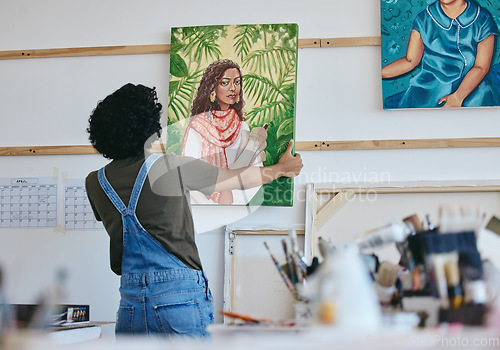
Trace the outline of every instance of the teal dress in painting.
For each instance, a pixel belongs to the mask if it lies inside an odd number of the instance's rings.
[[[421,62],[421,70],[409,83],[409,87],[403,95],[399,103],[399,108],[434,107],[439,107],[438,102],[441,98],[455,92],[468,72],[474,66],[478,44],[492,34],[497,35],[497,28],[489,13],[472,1],[467,1],[467,7],[463,13],[455,19],[451,19],[443,11],[438,0],[430,5],[415,18],[412,28],[420,33],[425,48]],[[462,106],[499,106],[499,97],[495,87],[486,76],[463,102]]]

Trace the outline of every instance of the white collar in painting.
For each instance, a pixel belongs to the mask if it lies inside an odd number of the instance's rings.
[[[431,17],[438,25],[444,29],[449,30],[452,25],[454,20],[448,17],[444,12],[440,5],[440,1],[438,0],[433,3],[426,8],[427,11]],[[467,6],[463,13],[458,16],[455,20],[460,27],[464,28],[470,26],[476,20],[479,15],[481,9],[475,2],[471,2],[466,0]]]

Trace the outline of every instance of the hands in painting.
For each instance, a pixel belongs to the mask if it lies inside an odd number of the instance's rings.
[[[461,107],[462,105],[463,100],[458,97],[456,93],[452,93],[452,94],[443,97],[438,101],[438,105],[442,104],[444,102],[443,108],[456,107]]]
[[[234,163],[229,167],[232,169],[238,169],[244,167],[255,165],[260,162],[264,162],[266,158],[264,150],[267,146],[267,134],[266,127],[255,127],[250,132],[243,130],[241,135],[241,143]]]
[[[255,152],[255,156],[250,165],[254,165],[260,162],[265,162],[266,156],[264,151],[267,146],[267,132],[266,128],[262,127],[256,127],[251,130],[249,138],[254,140],[254,142],[258,144],[257,151]]]
[[[280,177],[294,177],[300,174],[303,165],[300,154],[292,155],[294,143],[293,138],[289,143],[287,149],[279,161],[279,162],[273,165],[264,167],[247,167],[235,169],[220,169],[219,174],[215,188],[217,192],[236,189],[246,189],[262,185],[270,182]]]
[[[443,107],[461,107],[464,99],[477,87],[489,71],[493,54],[495,37],[492,33],[491,35],[478,44],[476,59],[474,65],[466,75],[455,92],[449,95],[442,97],[437,104],[445,103]]]

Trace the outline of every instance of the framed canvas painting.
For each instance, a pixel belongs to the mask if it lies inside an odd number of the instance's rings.
[[[171,41],[166,153],[175,153],[200,159],[218,167],[234,169],[252,165],[265,166],[277,163],[287,148],[290,139],[294,138],[295,125],[296,75],[298,44],[298,26],[294,24],[262,24],[258,25],[232,25],[181,27],[172,28]],[[270,183],[253,189],[217,192],[208,197],[199,192],[191,191],[191,203],[195,205],[262,205],[293,206],[293,178],[280,178]]]
[[[497,0],[381,0],[381,47],[383,104],[385,109],[414,108],[471,107],[494,107],[500,105],[500,49],[498,43],[500,16],[500,7]]]

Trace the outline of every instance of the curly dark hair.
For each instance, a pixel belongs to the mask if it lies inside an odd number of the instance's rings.
[[[217,85],[221,80],[226,70],[233,68],[237,69],[241,77],[241,71],[239,65],[228,59],[221,60],[212,62],[206,69],[202,77],[192,106],[191,117],[204,112],[215,110],[220,110],[220,107],[217,101],[213,102],[210,101],[210,93],[215,90]],[[231,106],[236,112],[241,120],[244,120],[243,113],[243,107],[245,103],[243,97],[243,82],[242,80],[239,96],[239,101]]]
[[[158,101],[157,94],[154,88],[128,83],[98,103],[89,118],[89,126],[86,130],[89,134],[89,140],[93,147],[106,158],[113,159],[123,159],[133,157],[139,157],[144,155],[144,150],[150,147],[152,142],[156,140],[155,136],[160,137],[161,133],[160,117],[162,110],[162,106]]]

